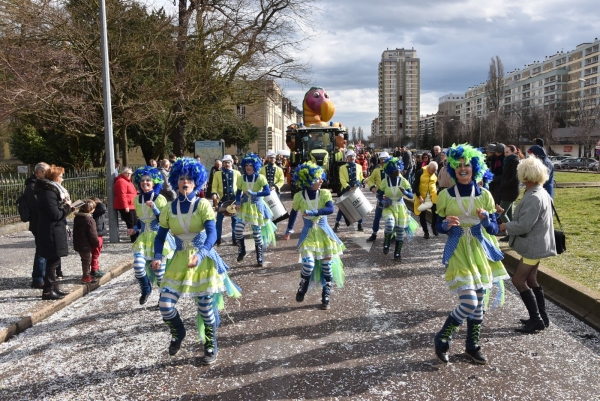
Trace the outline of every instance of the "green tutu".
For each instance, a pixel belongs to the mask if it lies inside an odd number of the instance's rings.
[[[245,223],[261,227],[268,224],[271,220],[263,216],[259,211],[256,205],[249,202],[244,202],[238,211],[235,216],[236,220],[242,221]]]
[[[134,254],[139,253],[143,254],[144,258],[150,261],[154,259],[154,243],[157,233],[157,232],[150,230],[148,231],[144,231],[140,233],[136,241],[132,246],[132,250]],[[171,249],[169,242],[165,240],[163,251],[163,256],[168,259],[172,258],[175,249]]]
[[[302,257],[310,256],[317,260],[328,258],[332,258],[341,255],[346,248],[343,243],[339,243],[329,237],[325,231],[318,226],[315,226],[309,229],[305,239],[301,243],[298,248],[299,251]]]
[[[190,259],[196,254],[197,250],[193,249],[185,249],[177,252],[173,258],[168,264],[162,280],[161,287],[166,287],[179,293],[183,297],[191,297],[213,295],[220,293],[225,292],[232,297],[239,297],[241,294],[237,291],[232,292],[232,288],[236,287],[231,281],[227,273],[218,274],[215,262],[207,256],[203,259],[198,267],[192,268],[187,267]]]

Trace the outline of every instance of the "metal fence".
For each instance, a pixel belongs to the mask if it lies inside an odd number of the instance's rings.
[[[72,200],[93,198],[97,197],[103,200],[107,199],[105,169],[94,169],[92,170],[87,170],[65,171],[63,185],[68,190]],[[0,226],[20,222],[20,217],[18,213],[16,202],[18,198],[23,192],[25,188],[25,176],[9,175],[0,175]]]

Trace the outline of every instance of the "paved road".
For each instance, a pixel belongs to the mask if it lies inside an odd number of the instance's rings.
[[[548,307],[552,325],[538,335],[524,335],[514,332],[518,320],[527,314],[514,288],[509,283],[505,306],[487,313],[483,331],[483,348],[490,361],[487,366],[474,365],[463,354],[465,328],[461,328],[451,348],[451,362],[447,367],[438,363],[432,348],[432,338],[457,300],[445,289],[441,259],[444,238],[415,238],[406,245],[402,265],[381,254],[381,238],[372,246],[364,241],[368,235],[346,227],[339,233],[348,248],[344,256],[347,278],[346,287],[333,292],[331,311],[320,311],[320,291],[309,292],[304,303],[296,303],[294,295],[298,284],[300,267],[294,241],[278,241],[277,247],[266,253],[267,266],[256,268],[252,251],[241,264],[235,261],[236,248],[223,244],[218,250],[232,268],[231,276],[244,290],[240,302],[228,300],[218,335],[220,350],[218,362],[208,368],[199,364],[203,349],[195,337],[195,311],[192,301],[181,301],[178,305],[189,333],[179,354],[172,358],[167,353],[169,334],[154,306],[158,295],[153,293],[147,308],[137,305],[139,289],[130,271],[0,346],[0,400],[120,400],[262,400],[297,399],[454,400],[469,399],[574,400],[599,399],[600,345],[598,333],[552,304]]]

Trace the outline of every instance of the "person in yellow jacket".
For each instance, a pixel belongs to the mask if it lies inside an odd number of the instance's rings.
[[[272,151],[268,151],[266,155],[266,159],[267,163],[260,169],[259,173],[267,178],[267,181],[271,191],[276,191],[279,198],[281,189],[285,182],[283,169],[275,164],[275,160],[276,154]]]
[[[381,182],[386,176],[383,166],[390,156],[389,156],[388,152],[382,151],[378,157],[379,162],[379,166],[374,169],[370,175],[367,180],[367,184],[369,189],[372,193],[376,194]],[[377,233],[379,229],[381,217],[382,217],[383,205],[379,202],[378,202],[375,210],[375,214],[373,222],[373,232],[371,236],[367,239],[367,242],[374,242],[377,237]]]
[[[211,191],[213,202],[217,201],[219,209],[223,204],[224,202],[235,201],[235,192],[237,188],[237,183],[241,178],[241,173],[237,170],[233,168],[233,159],[231,155],[225,154],[222,160],[222,170],[214,172]],[[224,217],[224,213],[217,213],[216,226],[217,237],[216,242],[217,247],[221,244],[222,229],[222,225]],[[236,237],[233,234],[235,226],[235,220],[233,216],[231,216],[231,227],[232,231],[233,245],[237,245]]]
[[[340,167],[339,173],[340,177],[340,182],[342,190],[341,195],[347,192],[354,187],[360,188],[362,184],[363,178],[362,170],[361,166],[355,163],[356,155],[354,151],[350,150],[346,153],[346,164]],[[343,215],[340,209],[338,211],[334,228],[334,232],[337,232]],[[358,221],[358,231],[364,231],[362,224],[363,220],[362,219]]]
[[[433,235],[437,236],[438,234],[436,227],[437,219],[436,209],[437,197],[437,186],[436,188],[437,177],[436,172],[438,168],[438,164],[432,160],[428,165],[424,166],[416,173],[412,188],[414,196],[414,211],[415,215],[419,216],[421,226],[424,232],[424,239],[430,239],[426,218],[426,211],[420,211],[418,208],[424,201],[428,193],[433,204],[431,208],[432,216],[432,229]]]

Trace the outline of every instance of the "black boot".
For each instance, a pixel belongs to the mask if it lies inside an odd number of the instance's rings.
[[[337,233],[339,229],[340,223],[336,221],[336,222],[333,229],[334,232]]]
[[[520,295],[529,313],[530,317],[529,321],[521,328],[516,328],[515,331],[519,332],[528,333],[532,333],[536,331],[542,330],[545,328],[544,323],[541,318],[539,312],[537,302],[534,293],[532,289],[528,289],[528,290],[521,292]]]
[[[237,240],[238,252],[238,254],[237,261],[240,262],[243,260],[245,255],[246,255],[246,251],[244,238]]]
[[[232,240],[232,245],[235,246],[239,245],[238,244],[238,242],[235,238],[234,236]]]
[[[362,231],[360,232],[364,231],[362,223],[359,222],[357,227],[357,231]]]
[[[263,249],[263,245],[261,244],[259,245],[255,245],[256,257],[258,267],[263,267],[264,258]]]
[[[458,329],[459,323],[450,315],[446,320],[441,330],[435,335],[434,339],[434,343],[435,351],[436,355],[442,362],[447,363],[449,362],[448,352],[453,333]]]
[[[480,335],[482,320],[477,320],[477,321],[468,318],[467,323],[466,353],[475,363],[482,364],[487,364],[487,359],[481,352],[481,348],[479,344]]]
[[[326,282],[325,284],[322,288],[322,301],[321,308],[322,310],[326,310],[330,309],[330,303],[331,283],[331,277],[328,281],[326,278]]]
[[[146,274],[141,278],[137,278],[137,280],[141,290],[141,295],[139,299],[139,304],[142,305],[146,304],[148,300],[148,298],[152,291],[150,280],[147,274]]]
[[[216,327],[216,323],[211,325],[205,325],[204,328],[205,332],[204,355],[202,362],[203,365],[209,365],[215,362],[217,358],[218,346],[217,348]]]
[[[397,261],[401,261],[402,259],[401,254],[401,250],[403,245],[403,241],[397,241],[395,242],[394,259]]]
[[[389,253],[390,243],[391,245],[392,234],[390,233],[391,234],[386,234],[384,235],[383,254],[387,254]]]
[[[549,327],[549,318],[546,311],[545,303],[545,299],[543,289],[540,285],[540,287],[533,287],[532,289],[534,293],[538,307],[540,315],[545,327]],[[529,322],[529,319],[521,319],[521,323],[526,324]]]
[[[434,236],[438,236],[438,232],[436,228],[436,226],[433,222],[432,224],[432,232]]]
[[[368,242],[374,242],[376,240],[377,236],[377,235],[378,234],[374,233],[365,241]]]
[[[59,300],[64,298],[64,296],[62,295],[60,295],[53,291],[48,292],[50,293],[42,293],[42,300]]]
[[[307,292],[310,280],[310,276],[307,276],[301,275],[301,281],[300,281],[298,290],[296,296],[296,301],[299,302],[303,302],[305,294]]]
[[[169,348],[169,354],[172,356],[176,355],[180,349],[182,342],[186,335],[186,331],[182,320],[177,310],[176,315],[172,319],[164,320],[165,324],[169,327],[172,336],[171,341]]]

